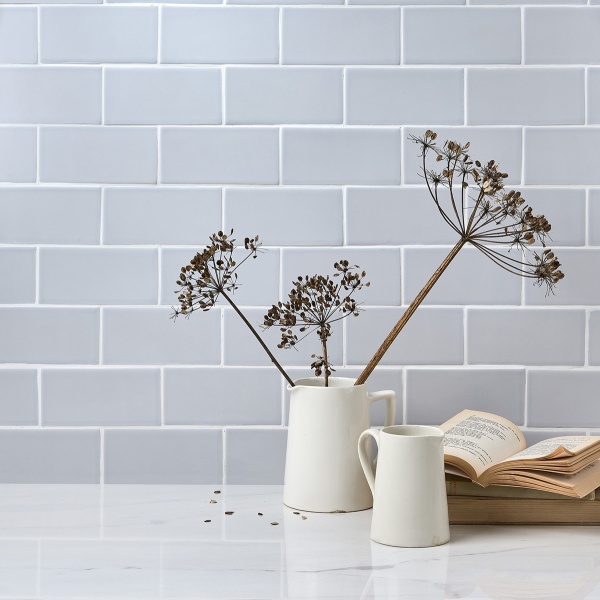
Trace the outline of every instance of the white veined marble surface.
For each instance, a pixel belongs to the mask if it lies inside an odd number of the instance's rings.
[[[371,511],[346,514],[295,513],[282,505],[281,486],[170,486],[0,485],[0,598],[129,599],[171,598],[178,599],[367,599],[534,598],[539,599],[600,598],[600,527],[453,526],[449,545],[425,549],[399,549],[379,545],[369,540]]]

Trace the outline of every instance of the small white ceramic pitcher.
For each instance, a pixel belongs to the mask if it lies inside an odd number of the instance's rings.
[[[323,378],[312,377],[295,381],[295,387],[288,387],[291,393],[283,501],[285,505],[300,510],[316,512],[349,512],[367,509],[373,505],[372,494],[363,474],[356,450],[356,445],[361,432],[370,426],[369,405],[378,400],[387,401],[386,424],[394,424],[397,397],[392,390],[368,393],[365,385],[354,385],[355,380],[350,378],[329,377],[329,387],[325,387]]]
[[[371,540],[382,544],[403,547],[424,547],[437,546],[448,542],[450,538],[443,456],[443,431],[435,427],[421,426],[394,426],[381,429],[368,429],[361,434],[358,444],[358,452],[361,464],[374,497],[374,502],[371,529]],[[377,473],[375,478],[370,451],[370,437],[378,444]]]

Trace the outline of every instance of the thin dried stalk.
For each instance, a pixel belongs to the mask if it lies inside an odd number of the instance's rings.
[[[459,235],[460,239],[405,312],[376,352],[356,381],[357,385],[365,382],[403,328],[459,251],[467,244],[471,244],[504,270],[522,277],[534,279],[537,285],[545,285],[548,293],[553,293],[555,285],[564,277],[554,253],[548,247],[539,253],[530,250],[530,246],[536,242],[545,248],[551,227],[544,215],[534,215],[531,207],[527,206],[520,193],[513,190],[505,191],[504,180],[508,175],[500,171],[497,163],[493,160],[483,165],[478,161],[472,161],[467,153],[470,145],[447,140],[441,148],[436,145],[437,134],[429,130],[422,137],[410,136],[413,141],[421,146],[422,171],[429,193],[442,217],[451,228]],[[434,153],[436,162],[441,162],[444,168],[439,172],[427,168],[427,156]],[[493,248],[499,244],[517,251],[520,257],[509,256]],[[445,205],[440,197],[440,190],[445,189],[449,192]],[[473,199],[468,194],[471,188],[477,192]],[[525,257],[529,251],[532,256],[532,260]],[[456,186],[461,195],[458,201]]]
[[[381,345],[373,357],[356,380],[355,385],[359,385],[365,383],[367,379],[414,313],[454,258],[462,248],[466,242],[461,239],[454,247],[442,263],[412,302]]]
[[[235,303],[231,296],[237,288],[237,269],[250,258],[256,258],[261,246],[258,235],[252,238],[245,238],[244,247],[249,253],[238,263],[233,259],[233,254],[236,247],[232,229],[229,236],[221,231],[210,236],[210,243],[203,251],[196,254],[187,266],[182,267],[177,281],[180,307],[173,310],[172,318],[175,320],[180,315],[188,317],[197,310],[208,311],[213,307],[221,296],[227,301],[249,329],[287,382],[293,387],[295,384],[269,349],[256,330]]]
[[[222,291],[223,296],[247,326],[269,357],[274,365],[279,370],[281,374],[286,380],[290,386],[295,387],[294,383],[290,377],[277,360],[256,330],[230,297],[228,296],[226,292]]]

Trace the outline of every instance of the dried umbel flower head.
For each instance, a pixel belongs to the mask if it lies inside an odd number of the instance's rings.
[[[314,330],[321,341],[322,355],[311,355],[314,360],[311,366],[317,376],[324,375],[326,387],[330,375],[335,371],[328,357],[327,342],[332,334],[332,324],[349,316],[359,316],[360,309],[353,294],[364,287],[369,287],[371,283],[363,281],[367,274],[356,265],[350,265],[347,259],[334,263],[335,272],[332,276],[326,275],[300,276],[296,279],[285,303],[281,302],[271,307],[264,318],[263,328],[267,329],[273,326],[280,326],[281,340],[277,347],[287,349],[293,348]]]
[[[552,262],[532,251],[529,246],[536,243],[545,248],[552,227],[544,215],[535,215],[531,207],[527,205],[520,192],[506,189],[503,181],[509,176],[500,170],[499,165],[493,160],[483,163],[471,159],[468,153],[470,145],[448,140],[440,147],[436,144],[437,134],[428,129],[422,137],[409,136],[421,148],[422,172],[430,194],[444,220],[455,230],[463,244],[470,243],[501,267],[520,276],[533,279],[536,284],[546,287],[547,293],[553,292],[554,287],[564,276],[555,257]],[[442,163],[440,172],[427,167],[427,156],[434,154],[436,163]],[[497,250],[499,246],[516,249],[516,255]],[[447,192],[442,196],[443,188]]]
[[[188,265],[182,267],[177,281],[179,308],[173,308],[172,316],[174,320],[181,315],[188,317],[195,311],[208,311],[215,305],[221,296],[227,301],[247,326],[289,384],[294,386],[293,382],[266,345],[258,333],[231,298],[238,287],[238,270],[249,258],[256,258],[261,246],[258,236],[245,238],[243,246],[247,254],[238,262],[233,258],[236,247],[232,229],[228,235],[221,231],[211,235],[209,244],[200,252],[196,253]]]
[[[244,247],[249,253],[238,263],[234,260],[235,240],[229,237],[234,233],[232,228],[229,236],[221,231],[210,235],[210,244],[202,251],[197,253],[186,266],[182,267],[176,284],[180,286],[178,300],[180,304],[180,309],[174,309],[174,318],[180,315],[188,315],[197,310],[208,311],[218,300],[220,295],[227,296],[228,293],[234,293],[237,288],[237,269],[250,258],[256,258],[261,246],[258,235],[252,238],[245,238]]]
[[[467,244],[471,244],[500,267],[519,276],[532,279],[537,285],[546,287],[546,294],[553,293],[555,285],[565,277],[553,252],[545,247],[552,227],[544,215],[535,215],[532,208],[527,205],[520,192],[506,189],[504,182],[508,175],[500,170],[499,165],[493,159],[484,164],[477,160],[473,161],[468,154],[470,144],[448,140],[440,147],[437,143],[437,134],[428,129],[423,136],[410,136],[411,140],[420,146],[422,162],[421,171],[430,195],[443,219],[456,233],[459,239],[448,255],[406,310],[357,379],[356,384],[364,383],[418,307],[459,251]],[[427,157],[434,158],[434,164],[439,164],[439,170],[428,168]],[[530,247],[536,243],[545,249],[539,254]]]

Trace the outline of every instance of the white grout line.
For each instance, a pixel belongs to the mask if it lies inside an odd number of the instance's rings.
[[[105,246],[105,236],[104,231],[105,227],[104,223],[105,217],[105,188],[100,188],[100,205],[99,224],[100,228],[99,237],[99,246]]]
[[[41,248],[36,246],[35,251],[35,305],[40,305],[40,256]]]
[[[41,368],[36,368],[36,378],[38,399],[37,403],[38,417],[38,426],[42,428],[42,413],[43,409],[42,400],[42,372]]]
[[[163,127],[157,127],[157,141],[156,139],[157,147],[157,162],[156,167],[157,179],[157,183],[159,186],[162,182],[162,137]]]
[[[468,120],[468,79],[470,71],[469,69],[463,68],[463,105],[464,103],[463,112],[463,120],[464,126],[467,126]]]
[[[348,220],[347,193],[348,187],[343,185],[342,190],[342,246],[344,250],[348,245]]]
[[[347,91],[348,80],[347,73],[347,68],[343,67],[341,71],[342,73],[342,125],[347,125],[348,120],[347,97],[348,92]]]
[[[520,40],[521,50],[520,63],[522,66],[525,65],[525,17],[526,19],[525,11],[525,7],[521,5],[520,10]]]
[[[37,5],[36,10],[36,30],[37,52],[37,57],[36,64],[41,65],[41,7]]]
[[[226,191],[224,186],[220,191],[220,203],[221,213],[220,211],[221,217],[221,230],[225,232],[226,222]]]
[[[401,403],[402,412],[400,424],[406,424],[407,422],[408,392],[408,381],[407,383],[408,375],[408,368],[401,368],[402,376],[402,405]],[[395,419],[398,420],[398,414]]]
[[[226,103],[226,82],[228,77],[227,75],[228,69],[224,66],[220,66],[221,78],[221,85],[220,89],[221,93],[221,125],[227,124]]]
[[[283,37],[283,8],[278,6],[278,64],[281,65],[282,63]]]
[[[40,184],[40,164],[41,150],[40,146],[41,134],[41,127],[37,125],[36,130],[36,182],[34,183]]]
[[[342,367],[346,369],[348,357],[347,356],[348,351],[347,350],[348,341],[347,326],[347,319],[343,319],[342,324],[341,322],[342,328],[341,332],[342,336],[341,342],[342,340]]]
[[[283,185],[283,127],[280,127],[278,131],[278,185],[281,186]]]
[[[100,308],[99,313],[99,342],[98,340],[99,347],[98,362],[98,366],[103,366],[104,364],[103,338],[104,320],[104,308]]]
[[[589,115],[588,117],[589,105],[589,99],[588,95],[589,91],[589,67],[584,68],[584,125],[588,126]]]
[[[527,428],[528,422],[528,405],[529,383],[529,373],[527,369],[525,369],[525,380],[524,401],[524,405],[523,426]]]
[[[105,428],[101,426],[100,431],[100,484],[105,484]]]
[[[590,331],[591,311],[588,307],[586,310],[585,320],[584,343],[584,366],[589,368],[589,357],[590,335]]]
[[[525,186],[525,179],[526,147],[525,143],[526,133],[526,127],[521,127],[521,163],[520,182],[519,186]]]
[[[590,213],[591,211],[590,206],[591,200],[590,195],[590,191],[588,188],[585,192],[585,222],[584,243],[584,247],[588,248],[591,244],[590,236],[591,232],[591,226]]]
[[[463,307],[463,366],[468,366],[468,329],[467,325],[468,321],[468,311],[467,307]]]
[[[224,485],[227,484],[227,428],[223,427],[222,430],[222,481]]]
[[[104,126],[106,123],[105,113],[106,97],[106,86],[105,81],[106,73],[106,68],[103,64],[100,69],[101,75],[101,118],[100,123]]]
[[[165,367],[161,365],[160,370],[160,424],[163,428],[165,424],[164,414],[165,416]]]
[[[223,308],[220,309],[220,335],[221,339],[220,350],[220,366],[223,367],[225,366],[225,316]]]
[[[158,6],[157,9],[157,65],[162,64],[162,32],[163,12],[164,6]]]
[[[405,34],[404,36],[405,28],[405,7],[401,5],[400,10],[400,59],[399,64],[404,67],[405,61]]]

